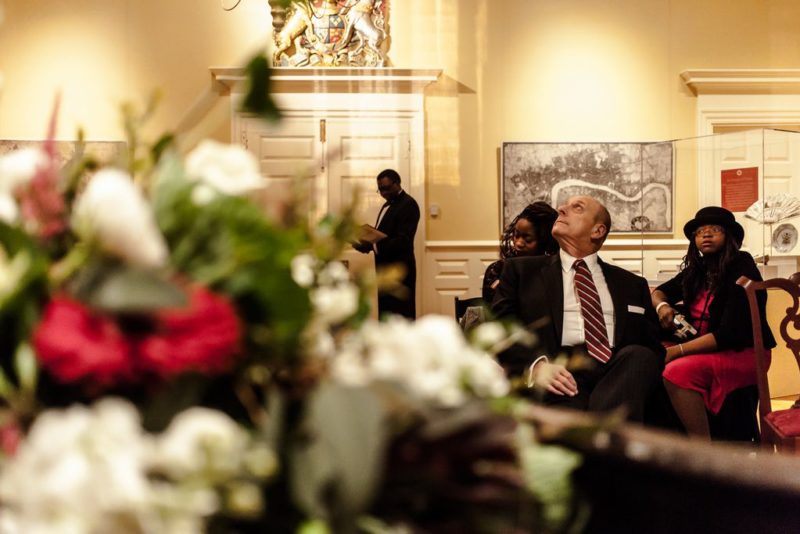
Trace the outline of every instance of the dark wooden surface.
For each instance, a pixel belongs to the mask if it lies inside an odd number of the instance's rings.
[[[586,414],[533,406],[528,413],[543,440],[562,444],[584,454],[584,463],[574,474],[575,486],[592,509],[586,532],[682,532],[779,533],[800,532],[800,457],[769,453],[762,449],[751,446],[697,442],[679,435],[627,424],[614,425],[605,430],[587,430],[598,425],[597,420]],[[575,427],[585,431],[574,432]]]

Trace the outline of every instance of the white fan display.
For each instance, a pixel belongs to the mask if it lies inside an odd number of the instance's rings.
[[[745,217],[749,218],[761,223],[770,224],[778,222],[795,216],[800,215],[800,199],[789,193],[779,193],[755,202],[746,210]]]

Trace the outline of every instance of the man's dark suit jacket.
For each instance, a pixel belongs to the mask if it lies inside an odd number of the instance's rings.
[[[516,319],[526,326],[537,325],[535,331],[539,337],[539,345],[535,352],[528,348],[516,346],[500,355],[501,362],[510,374],[521,374],[538,354],[557,355],[561,347],[564,298],[561,259],[557,254],[552,256],[519,257],[506,260],[492,305],[492,311],[497,318]],[[621,268],[607,264],[598,258],[613,302],[615,319],[614,352],[628,345],[642,345],[650,348],[663,357],[665,351],[659,341],[658,318],[652,306],[648,285],[645,279]]]
[[[398,298],[391,294],[379,292],[378,297],[378,306],[380,315],[389,312],[399,314],[413,319],[416,314],[415,302],[416,268],[414,249],[414,238],[420,218],[420,212],[417,202],[404,191],[399,194],[387,207],[377,228],[388,236],[376,244],[377,252],[375,259],[377,269],[394,264],[400,264],[405,268],[406,274],[401,284],[408,289],[408,298]]]

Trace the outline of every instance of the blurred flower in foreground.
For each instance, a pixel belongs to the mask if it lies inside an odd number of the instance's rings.
[[[92,179],[84,192],[76,201],[73,218],[73,227],[78,235],[89,241],[95,240],[104,251],[127,261],[136,266],[151,268],[163,266],[167,258],[167,249],[163,237],[156,226],[152,210],[149,204],[128,175],[116,169],[105,169],[98,172]]]
[[[122,533],[160,532],[202,532],[204,518],[221,510],[220,474],[224,472],[224,481],[251,477],[244,460],[252,455],[253,443],[247,432],[222,412],[204,408],[194,408],[179,414],[163,435],[151,435],[142,431],[138,410],[129,402],[114,398],[107,398],[90,407],[76,405],[67,409],[46,411],[39,416],[15,455],[6,462],[0,473],[0,532],[17,533],[107,532]]]
[[[252,153],[237,145],[222,144],[211,140],[204,140],[186,157],[186,171],[189,178],[200,182],[205,188],[201,187],[195,190],[195,201],[199,204],[203,204],[210,200],[217,193],[232,195],[240,195],[262,187],[264,183],[259,171],[258,161]]]
[[[38,148],[23,148],[18,150],[14,151],[0,157],[0,194],[7,195],[14,195],[20,186],[27,185],[34,177],[38,169],[48,165],[48,157],[46,153]]]
[[[469,398],[468,390],[481,397],[498,397],[507,394],[510,387],[504,371],[489,354],[478,350],[468,344],[458,326],[452,319],[442,316],[428,315],[412,323],[397,316],[384,323],[367,322],[360,331],[352,333],[343,341],[341,351],[334,359],[332,365],[334,377],[342,382],[353,385],[365,384],[373,380],[386,380],[399,382],[423,398],[436,401],[442,405],[451,406],[461,404]]]
[[[48,411],[39,416],[15,456],[0,473],[0,498],[5,508],[0,510],[9,532],[90,532],[102,526],[112,517],[118,517],[121,525],[128,521],[141,527],[148,504],[148,484],[145,474],[145,465],[151,443],[141,431],[138,412],[132,404],[115,399],[107,399],[98,403],[93,409],[77,406],[61,411]]]
[[[34,344],[40,364],[62,383],[93,382],[97,385],[105,386],[136,381],[148,376],[170,377],[189,371],[217,374],[229,370],[240,349],[241,327],[233,309],[227,300],[202,288],[189,288],[190,302],[186,308],[162,310],[149,320],[149,326],[129,334],[115,317],[97,312],[74,300],[64,297],[53,298],[46,307],[44,317],[34,333]]]

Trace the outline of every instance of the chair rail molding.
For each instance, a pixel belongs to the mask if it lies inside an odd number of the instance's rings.
[[[425,244],[425,259],[422,272],[425,283],[422,296],[422,313],[433,313],[454,316],[454,297],[467,298],[481,295],[484,272],[489,265],[498,259],[499,240],[427,240]],[[637,239],[612,236],[604,244],[600,254],[604,260],[645,277],[653,284],[670,278],[676,274],[685,253],[687,244],[684,239]]]

